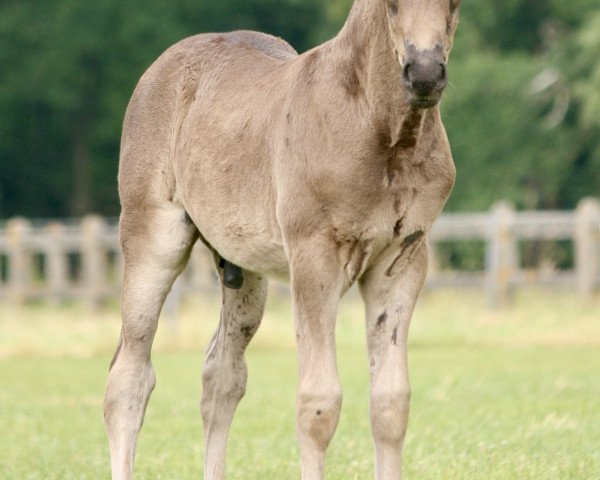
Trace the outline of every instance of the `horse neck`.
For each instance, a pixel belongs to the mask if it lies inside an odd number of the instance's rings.
[[[346,90],[358,101],[363,99],[367,102],[371,123],[379,129],[386,130],[390,146],[399,142],[408,123],[413,124],[418,116],[418,125],[422,125],[420,119],[430,113],[417,112],[410,107],[402,82],[401,67],[394,51],[383,0],[355,0],[347,21],[338,35],[332,42],[334,47],[333,52],[340,76],[353,84]]]

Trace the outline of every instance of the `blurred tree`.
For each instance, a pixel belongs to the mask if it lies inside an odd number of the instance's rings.
[[[591,195],[600,196],[600,8],[597,8],[595,13],[588,16],[574,35],[567,35],[555,44],[552,61],[567,79],[572,98],[569,111],[561,127],[574,129],[572,141],[576,151],[576,157],[573,167],[566,173],[561,194],[564,204],[572,206],[583,196]]]
[[[573,208],[582,196],[600,195],[600,176],[592,139],[599,138],[600,125],[591,125],[585,118],[599,118],[592,99],[600,96],[598,84],[593,84],[591,71],[600,70],[598,42],[600,29],[593,13],[600,11],[596,1],[578,0],[568,4],[557,0],[550,2],[518,0],[503,0],[491,3],[463,0],[460,25],[450,66],[451,84],[446,93],[442,109],[458,169],[457,183],[448,205],[450,209],[460,210],[487,209],[498,198],[507,198],[522,208]]]
[[[531,83],[542,67],[525,54],[500,55],[490,52],[472,54],[460,60],[459,65],[451,64],[451,83],[443,103],[443,117],[449,135],[458,172],[455,188],[447,206],[452,209],[484,210],[498,199],[510,199],[522,208],[558,207],[563,173],[574,160],[573,148],[569,141],[571,131],[567,128],[549,128],[543,120],[545,114],[550,107],[547,100],[541,101],[531,94]]]
[[[205,0],[146,0],[100,0],[94,3],[75,0],[0,2],[0,216],[20,214],[31,216],[60,216],[94,211],[108,215],[117,214],[116,175],[120,132],[125,106],[141,73],[166,47],[184,37],[198,32],[257,29],[283,37],[300,51],[333,37],[343,23],[353,0],[221,0],[217,2]],[[597,0],[499,0],[495,2],[463,0],[460,25],[450,66],[451,82],[441,107],[458,167],[458,180],[448,208],[456,209],[486,209],[498,198],[508,198],[523,208],[573,207],[582,195],[600,195],[600,30],[600,8]]]
[[[165,1],[161,0],[104,0],[96,2],[82,2],[78,0],[24,0],[0,5],[0,98],[0,159],[3,165],[0,175],[0,215],[58,216],[82,214],[91,211],[107,214],[118,213],[116,178],[120,132],[124,111],[135,84],[147,66],[168,46],[187,36],[204,31],[219,31],[245,28],[264,30],[285,37],[301,50],[308,46],[307,26],[317,14],[321,4],[314,0],[271,0],[204,2],[196,0]]]
[[[0,16],[0,40],[4,46],[0,55],[0,68],[4,73],[0,85],[0,108],[8,121],[3,133],[2,152],[14,159],[12,176],[1,179],[6,212],[33,215],[77,215],[94,210],[114,213],[116,209],[115,175],[117,160],[117,145],[124,108],[136,78],[156,53],[183,34],[172,13],[159,0],[147,1],[143,10],[132,0],[106,0],[97,3],[74,0],[59,0],[52,2],[25,0],[17,3],[3,5]],[[27,187],[10,190],[15,178],[26,179]],[[54,198],[56,202],[45,203]]]

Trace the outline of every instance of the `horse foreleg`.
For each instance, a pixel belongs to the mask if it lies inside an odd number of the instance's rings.
[[[297,400],[297,434],[299,439],[301,458],[302,480],[319,480],[323,478],[326,453],[327,448],[335,432],[340,414],[342,399],[342,393],[337,370],[335,339],[335,329],[337,309],[343,282],[343,276],[335,250],[323,251],[323,243],[306,241],[290,248],[290,261],[294,315],[297,335],[299,374],[299,384]]]
[[[267,295],[267,281],[255,273],[244,272],[242,285],[237,290],[222,286],[223,304],[219,326],[210,344],[206,357],[203,375],[203,391],[201,404],[205,441],[205,463],[204,478],[208,480],[221,480],[225,478],[226,445],[229,431],[237,405],[245,393],[247,381],[247,368],[244,356],[245,350],[260,324],[262,318]],[[219,270],[221,281],[223,285],[223,271]]]
[[[381,480],[398,480],[401,476],[401,463],[402,449],[408,421],[410,394],[407,355],[407,338],[409,325],[416,301],[424,280],[427,266],[427,248],[424,241],[415,249],[414,256],[404,269],[391,275],[390,265],[398,263],[397,252],[393,249],[382,255],[377,265],[370,269],[360,283],[361,293],[366,303],[367,333],[371,380],[370,411],[372,430],[376,451],[376,479]]]

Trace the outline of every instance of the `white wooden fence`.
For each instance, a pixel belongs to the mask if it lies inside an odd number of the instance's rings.
[[[448,213],[441,216],[430,233],[431,261],[427,284],[428,288],[470,286],[484,289],[492,306],[508,302],[515,288],[525,285],[557,286],[578,291],[583,298],[593,295],[600,287],[600,202],[594,199],[586,199],[581,201],[575,212],[561,211],[534,211],[516,212],[507,202],[499,202],[487,213]],[[56,302],[72,299],[80,300],[94,306],[118,295],[122,266],[116,221],[94,216],[89,216],[79,220],[37,222],[15,217],[0,226],[0,299],[18,304],[27,301],[40,299]],[[552,258],[545,258],[543,264],[531,268],[522,268],[520,243],[525,242],[554,242],[558,241],[572,242],[573,259],[572,268],[561,270],[554,265]],[[216,284],[211,261],[203,246],[197,245],[187,268],[175,289],[177,295],[200,291],[216,291]],[[468,272],[449,269],[440,264],[440,244],[447,242],[466,242],[481,242],[485,250],[485,258],[481,270]]]

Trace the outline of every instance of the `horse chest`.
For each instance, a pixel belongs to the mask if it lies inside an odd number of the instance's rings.
[[[377,216],[381,218],[381,234],[384,238],[390,235],[393,239],[401,238],[412,233],[417,230],[427,231],[444,204],[447,194],[441,191],[446,189],[443,185],[446,181],[435,171],[440,169],[422,162],[416,164],[407,162],[398,168],[391,171],[387,171],[384,177],[378,204],[375,210]]]
[[[344,230],[341,223],[338,230],[339,237],[347,239],[347,245],[340,249],[346,268],[346,273],[350,282],[356,280],[365,269],[385,250],[395,254],[395,261],[390,264],[388,269],[391,276],[407,266],[443,207],[454,181],[454,166],[450,155],[441,150],[438,154],[435,150],[419,157],[406,158],[396,162],[393,169],[387,169],[375,181],[355,190],[357,208],[352,213],[352,221],[345,224],[350,227]],[[371,203],[364,199],[372,199]],[[423,161],[413,161],[419,158]]]

